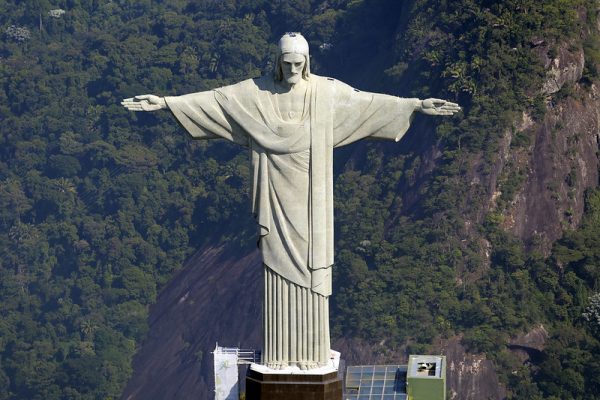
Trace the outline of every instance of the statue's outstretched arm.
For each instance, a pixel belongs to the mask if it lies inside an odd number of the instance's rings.
[[[417,106],[416,110],[421,112],[427,115],[452,115],[456,113],[462,109],[458,104],[443,100],[432,98],[428,98],[430,99],[421,100],[420,105]]]
[[[154,111],[167,108],[167,105],[164,98],[154,95],[140,95],[130,98],[124,99],[121,103],[124,107],[131,111]]]

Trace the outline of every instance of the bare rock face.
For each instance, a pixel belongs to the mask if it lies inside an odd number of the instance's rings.
[[[201,249],[191,258],[173,279],[161,292],[156,303],[150,310],[150,328],[148,337],[134,359],[134,373],[122,396],[122,400],[213,399],[213,358],[210,353],[214,348],[217,340],[221,346],[260,348],[262,275],[262,260],[257,250],[246,254],[240,254],[239,250],[222,247]]]
[[[523,334],[516,337],[511,341],[511,345],[516,346],[524,347],[534,349],[540,351],[544,349],[547,340],[549,336],[547,331],[544,326],[541,324],[529,331]]]
[[[457,336],[447,341],[441,348],[441,353],[446,355],[447,359],[447,383],[450,393],[450,400],[479,400],[483,399],[494,400],[500,400],[505,398],[506,393],[497,376],[494,365],[491,361],[486,359],[484,354],[468,354],[460,342],[461,338]]]
[[[514,164],[523,168],[526,179],[521,189],[506,212],[505,228],[530,244],[548,251],[552,243],[561,237],[564,229],[577,227],[583,214],[585,189],[599,185],[599,163],[598,155],[600,124],[598,112],[600,108],[600,99],[594,87],[589,92],[575,84],[572,89],[579,96],[548,104],[549,109],[542,122],[528,127],[526,133],[534,137],[531,146],[527,149],[528,157],[524,157],[522,152],[515,151],[510,156]]]
[[[547,340],[549,336],[544,326],[540,324],[529,331],[514,338],[507,347],[524,363],[539,361]]]
[[[599,185],[600,114],[600,93],[594,85],[587,87],[580,84],[584,67],[585,56],[582,49],[568,43],[555,46],[551,51],[543,41],[535,50],[546,67],[547,75],[540,93],[546,94],[546,112],[542,120],[536,120],[524,112],[520,121],[515,121],[515,131],[508,130],[500,145],[500,150],[492,172],[486,179],[489,195],[489,207],[482,209],[483,213],[476,218],[480,221],[485,213],[497,207],[497,200],[505,189],[503,183],[511,173],[524,178],[511,202],[500,211],[503,217],[502,227],[524,241],[529,248],[548,253],[553,242],[562,236],[563,230],[575,228],[580,222],[583,212],[585,190]],[[528,138],[528,145],[514,144],[520,137]]]
[[[584,54],[581,48],[571,52],[568,45],[563,45],[552,51],[546,51],[541,54],[547,71],[547,75],[541,91],[546,94],[552,94],[557,92],[566,84],[570,84],[579,81],[582,76],[584,68]],[[547,50],[545,46],[541,46],[540,50]]]

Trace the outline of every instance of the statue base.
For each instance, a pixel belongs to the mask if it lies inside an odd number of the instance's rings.
[[[248,371],[246,378],[246,400],[342,400],[342,380],[338,375],[338,371],[334,371],[323,373],[312,373],[308,371],[301,373],[265,373],[257,371],[251,367]]]

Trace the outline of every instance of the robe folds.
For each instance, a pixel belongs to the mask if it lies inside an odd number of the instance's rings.
[[[282,117],[278,108],[273,79],[267,76],[208,91],[164,98],[166,103],[186,131],[195,139],[223,138],[249,148],[253,167],[252,211],[260,229],[259,244],[269,279],[265,281],[265,297],[274,296],[284,303],[296,301],[296,297],[282,300],[281,293],[299,293],[298,299],[306,297],[307,293],[315,297],[309,304],[320,304],[324,314],[319,318],[327,318],[327,298],[331,293],[331,268],[334,261],[333,220],[333,149],[366,138],[400,140],[409,127],[418,100],[359,91],[341,82],[314,75],[310,76],[301,117],[291,120]],[[315,337],[326,349],[309,350],[306,357],[288,353],[278,357],[279,348],[275,346],[266,359],[296,361],[307,358],[316,361],[326,357],[329,350],[328,321],[324,321],[327,338]],[[267,321],[270,310],[265,309],[265,328],[276,332],[273,341],[289,334],[293,313]],[[294,325],[303,324],[299,313]],[[277,318],[286,320],[283,326]],[[300,288],[309,289],[305,294]]]
[[[333,149],[367,137],[399,141],[408,129],[417,99],[404,99],[392,96],[358,91],[343,83],[332,79],[311,75],[302,120],[298,122],[285,122],[280,116],[273,99],[273,80],[269,77],[248,80],[229,86],[209,91],[165,98],[167,104],[183,127],[195,139],[223,138],[250,148],[254,171],[252,201],[252,211],[260,228],[260,244],[265,264],[287,280],[327,296],[331,294],[331,286],[327,282],[333,260]],[[313,277],[312,272],[325,269]]]

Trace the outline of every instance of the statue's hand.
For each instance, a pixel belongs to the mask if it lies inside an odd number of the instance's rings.
[[[419,110],[421,112],[428,115],[452,115],[461,110],[461,108],[458,104],[443,100],[434,98],[430,98],[421,101],[421,106]]]
[[[131,111],[154,111],[166,108],[167,106],[164,98],[154,95],[141,95],[130,98],[124,99],[121,103],[124,107]]]

